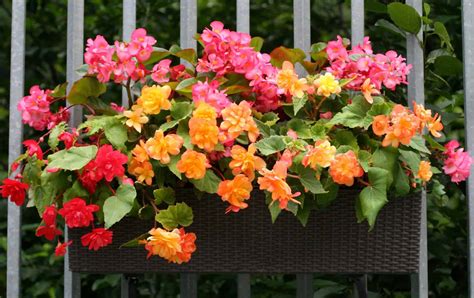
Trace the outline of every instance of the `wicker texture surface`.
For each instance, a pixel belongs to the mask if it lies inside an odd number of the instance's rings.
[[[337,200],[330,207],[312,213],[306,227],[302,227],[298,220],[288,212],[282,212],[273,225],[263,195],[257,191],[249,201],[249,207],[237,213],[224,215],[227,204],[214,196],[205,196],[199,200],[191,192],[178,191],[177,196],[194,208],[194,224],[185,230],[197,233],[197,249],[189,263],[179,265],[169,263],[156,256],[147,260],[144,247],[124,248],[119,249],[120,245],[153,228],[153,223],[132,218],[126,218],[112,227],[114,234],[113,244],[94,252],[80,245],[80,236],[89,231],[88,229],[69,229],[70,237],[74,242],[70,248],[70,269],[74,272],[107,273],[180,272],[218,273],[367,273],[412,273],[418,271],[419,248],[420,196],[393,199],[384,207],[379,215],[374,229],[369,233],[367,223],[358,224],[355,215],[354,203],[358,192],[341,192]]]

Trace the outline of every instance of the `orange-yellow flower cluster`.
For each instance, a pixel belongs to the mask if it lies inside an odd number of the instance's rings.
[[[308,146],[308,151],[303,158],[302,163],[305,167],[311,166],[310,167],[315,170],[319,167],[325,168],[330,166],[331,161],[333,160],[336,152],[336,148],[330,144],[330,142],[326,140],[320,140],[315,143],[314,147],[312,146]]]
[[[342,90],[340,86],[339,82],[334,76],[332,73],[327,72],[327,73],[321,76],[314,81],[314,84],[317,89],[316,91],[317,95],[321,96],[328,97],[332,94],[339,94]]]
[[[303,78],[299,79],[295,71],[292,63],[288,61],[284,61],[282,65],[282,69],[278,73],[276,77],[276,82],[278,87],[293,96],[299,97],[303,97],[304,92],[307,88],[307,81]]]
[[[138,181],[142,183],[144,182],[148,185],[152,185],[152,179],[154,176],[154,172],[151,164],[149,161],[149,157],[144,144],[143,140],[140,140],[140,143],[136,145],[132,152],[132,158],[128,168],[128,172],[136,177]]]
[[[293,198],[300,195],[300,193],[293,194],[291,189],[287,182],[286,183],[288,164],[286,161],[277,161],[271,171],[265,168],[260,171],[261,176],[257,180],[261,190],[265,190],[271,193],[272,202],[279,201],[279,207],[282,209],[286,209],[289,201],[299,204],[301,203]]]
[[[131,109],[123,112],[124,116],[128,118],[126,122],[126,126],[133,127],[136,131],[141,132],[141,131],[143,124],[145,124],[149,121],[148,117],[144,114],[144,111],[142,107],[138,105],[133,105]]]
[[[251,181],[255,178],[255,171],[259,171],[265,167],[266,165],[263,159],[255,155],[256,151],[256,147],[255,144],[250,144],[247,151],[244,147],[238,145],[234,145],[231,150],[231,154],[232,160],[229,164],[229,166],[232,170],[232,173],[235,175],[242,173],[246,175]]]
[[[206,173],[206,169],[211,167],[207,158],[205,154],[189,149],[184,153],[183,153],[180,160],[177,164],[177,168],[179,172],[184,173],[187,178],[192,179],[203,179]]]
[[[144,147],[149,157],[159,161],[163,164],[168,164],[170,161],[170,155],[175,155],[179,154],[184,141],[179,135],[173,134],[169,134],[165,136],[162,130],[156,130],[154,137],[147,140]]]
[[[368,102],[372,104],[373,102],[373,95],[380,95],[380,90],[377,89],[373,83],[372,85],[370,78],[367,78],[361,86],[361,91],[364,97],[367,101]]]
[[[219,130],[216,119],[217,115],[215,108],[208,104],[204,102],[200,102],[197,108],[194,112],[192,117],[189,122],[189,132],[191,139],[191,143],[208,152],[213,151],[215,147],[218,143]]]
[[[235,176],[233,180],[227,180],[220,182],[217,193],[222,199],[222,200],[227,202],[231,205],[226,209],[226,213],[233,211],[234,212],[238,212],[239,210],[247,208],[248,204],[243,201],[250,199],[250,194],[252,190],[252,185],[248,177],[242,174],[238,174],[240,175]]]
[[[421,161],[419,165],[419,169],[417,174],[417,178],[420,178],[422,181],[427,182],[430,180],[433,174],[431,170],[431,163],[428,161]]]
[[[171,262],[180,264],[190,261],[191,255],[196,249],[195,243],[196,237],[194,233],[185,233],[184,229],[175,229],[171,232],[160,228],[152,228],[149,232],[150,236],[145,240],[141,240],[140,243],[145,245],[145,248],[148,252],[147,259],[153,255],[157,255]]]
[[[431,114],[431,110],[427,110],[421,105],[414,103],[414,114],[405,107],[401,105],[395,105],[390,115],[389,116],[381,115],[374,117],[372,127],[374,134],[381,136],[385,135],[382,145],[387,146],[391,145],[395,147],[398,147],[400,143],[404,145],[408,145],[413,137],[418,133],[422,133],[423,129],[426,127],[434,137],[441,137],[440,131],[444,128],[441,122],[441,117],[437,114],[433,117]]]
[[[358,161],[356,156],[353,151],[348,151],[342,154],[337,154],[334,159],[330,164],[329,173],[331,177],[335,183],[342,184],[348,186],[352,186],[354,183],[354,178],[363,176],[364,172]]]
[[[241,101],[238,105],[234,103],[222,110],[221,114],[223,119],[220,125],[220,128],[223,134],[221,137],[222,142],[233,140],[239,137],[241,133],[246,132],[248,133],[248,137],[251,142],[255,142],[259,135],[259,131],[257,125],[253,119],[252,114],[251,107],[249,103],[245,101]]]
[[[144,86],[142,90],[141,96],[137,99],[137,104],[142,107],[144,112],[151,115],[159,114],[161,110],[169,110],[171,107],[171,103],[168,99],[171,93],[171,89],[168,85],[162,86],[154,85],[152,86]]]

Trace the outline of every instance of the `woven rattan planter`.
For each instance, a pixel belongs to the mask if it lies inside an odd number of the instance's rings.
[[[354,202],[359,193],[349,191],[341,192],[337,200],[329,207],[312,214],[306,227],[302,227],[296,218],[287,212],[282,212],[275,224],[271,224],[271,219],[264,201],[263,193],[256,193],[249,202],[249,208],[234,214],[224,214],[226,206],[218,197],[206,196],[199,200],[190,191],[178,191],[177,196],[187,202],[194,210],[194,223],[188,230],[197,233],[197,249],[189,263],[180,265],[170,264],[158,257],[146,258],[146,252],[143,247],[125,248],[118,249],[120,245],[137,236],[148,231],[154,224],[129,217],[112,227],[114,234],[114,243],[96,252],[90,251],[80,245],[80,236],[86,231],[79,229],[69,230],[70,237],[74,242],[70,249],[70,269],[74,272],[107,273],[175,272],[226,273],[236,272],[255,273],[303,273],[307,272],[336,273],[406,273],[417,272],[419,255],[420,195],[403,198],[393,198],[383,209],[378,217],[375,228],[369,233],[367,224],[358,224],[355,217]]]

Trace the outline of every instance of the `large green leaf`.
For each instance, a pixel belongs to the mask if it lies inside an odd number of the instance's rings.
[[[305,94],[301,97],[295,97],[295,95],[292,99],[294,114],[295,115],[303,108],[308,100],[308,98],[306,94]]]
[[[57,124],[51,131],[48,138],[48,144],[51,148],[52,149],[56,149],[59,143],[59,135],[65,131],[67,127],[67,124],[64,122],[60,122],[62,123]]]
[[[103,130],[108,141],[115,147],[119,149],[124,149],[126,143],[128,139],[127,130],[126,126],[123,124],[121,119],[117,116],[97,116],[91,118],[79,126],[79,129],[88,128],[87,135],[92,135],[97,133],[102,130]]]
[[[421,159],[419,154],[413,151],[400,149],[400,160],[406,163],[411,170],[416,174],[418,172]]]
[[[285,141],[288,140],[288,137],[282,136],[271,136],[271,137],[263,139],[255,143],[256,146],[260,153],[264,155],[269,155],[281,151],[285,149],[287,145]]]
[[[387,189],[388,181],[387,177],[388,171],[384,169],[372,167],[368,169],[368,174],[370,186],[365,187],[361,192],[359,198],[362,215],[368,222],[370,227],[373,228],[378,214],[382,207],[388,202],[387,197]]]
[[[88,191],[83,187],[79,181],[80,180],[76,180],[72,185],[73,186],[69,188],[64,192],[63,197],[63,203],[77,197],[84,198],[88,198],[90,195]]]
[[[193,106],[192,102],[186,101],[182,101],[184,102],[175,102],[171,107],[170,113],[171,115],[174,120],[180,120],[184,119],[190,115],[191,115],[194,106]]]
[[[333,118],[328,123],[328,125],[332,125],[341,124],[345,126],[350,128],[361,127],[366,127],[369,121],[366,117],[367,113],[372,106],[361,96],[356,96],[350,105],[344,107],[341,112],[335,114]]]
[[[298,62],[302,62],[305,59],[306,55],[303,50],[299,49],[292,49],[281,46],[272,51],[270,54],[271,58],[271,63],[275,66],[277,67],[281,67],[284,61],[288,61],[294,64]]]
[[[81,169],[95,157],[98,149],[94,144],[89,146],[77,147],[73,147],[69,149],[59,151],[53,154],[49,155],[48,160],[49,160],[48,169],[57,168],[70,171],[77,170]]]
[[[393,22],[399,27],[404,30],[410,33],[415,34],[420,30],[422,24],[421,17],[417,11],[412,7],[408,5],[399,2],[395,2],[388,5],[387,10],[388,8],[388,13]]]
[[[136,196],[136,192],[135,187],[127,184],[121,184],[114,195],[106,199],[103,206],[105,228],[110,228],[114,224],[119,221],[132,210]]]
[[[101,83],[94,77],[83,77],[74,83],[67,97],[68,102],[72,104],[84,104],[88,102],[88,97],[97,97],[102,94],[106,91],[106,85]]]
[[[264,41],[264,39],[260,37],[254,37],[251,39],[250,46],[256,51],[260,51],[263,45]]]
[[[298,172],[300,179],[301,184],[312,193],[316,194],[320,194],[327,193],[327,192],[323,187],[321,183],[316,177],[316,172],[310,168],[307,168],[299,164],[298,168]]]
[[[387,170],[388,185],[392,184],[394,178],[392,173],[396,173],[397,166],[398,162],[399,153],[397,148],[391,147],[384,147],[376,149],[372,156],[373,166]]]
[[[211,193],[216,193],[220,182],[221,182],[221,179],[211,170],[207,170],[204,178],[200,179],[190,179],[190,180],[197,189],[204,192]]]
[[[166,210],[162,210],[156,215],[155,220],[161,224],[165,229],[171,230],[180,226],[186,227],[192,224],[193,220],[193,212],[191,208],[185,203],[178,203],[175,205],[169,206]]]
[[[164,202],[167,204],[174,204],[175,200],[175,192],[173,188],[167,187],[162,187],[164,188],[154,189],[153,194],[155,199],[155,203],[158,205]]]

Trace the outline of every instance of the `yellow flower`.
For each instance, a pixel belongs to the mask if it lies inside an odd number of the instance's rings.
[[[191,143],[198,146],[201,149],[203,149],[209,152],[213,151],[218,142],[219,129],[215,120],[192,117],[189,122],[189,134],[191,138]]]
[[[178,228],[170,232],[160,228],[154,228],[149,231],[150,236],[145,240],[140,241],[141,244],[145,244],[145,248],[148,252],[148,258],[153,255],[157,255],[171,262],[175,262],[178,260],[176,258],[177,254],[182,252],[181,245],[181,239],[180,234]]]
[[[129,164],[128,172],[136,177],[138,181],[142,183],[144,182],[148,185],[152,185],[152,179],[154,176],[154,172],[152,168],[152,166],[150,162],[146,160],[142,162],[138,161],[137,159],[133,158],[131,161],[130,166]]]
[[[226,213],[231,212],[229,211],[237,212],[241,209],[247,208],[248,204],[243,201],[249,200],[252,189],[252,185],[248,178],[244,175],[240,174],[235,176],[233,180],[229,180],[221,181],[218,187],[217,193],[223,201],[227,201],[230,205],[226,210]]]
[[[169,134],[165,136],[162,130],[156,130],[153,138],[148,139],[145,144],[145,148],[149,156],[154,159],[159,161],[163,164],[168,164],[170,161],[170,155],[175,155],[179,154],[184,141],[179,135],[173,134]]]
[[[294,69],[294,67],[292,63],[288,61],[284,61],[281,69],[278,73],[276,79],[277,86],[293,96],[300,97],[304,96],[304,92],[307,88],[307,82],[305,78],[299,79]]]
[[[214,107],[213,107],[205,102],[201,101],[200,100],[197,107],[193,113],[193,117],[205,119],[214,120],[217,118],[217,113]]]
[[[431,170],[431,165],[429,161],[421,161],[419,165],[419,169],[417,175],[417,177],[421,179],[422,181],[426,182],[430,180],[433,174]]]
[[[150,87],[147,86],[143,87],[141,96],[137,99],[137,104],[142,107],[145,113],[153,115],[160,113],[161,110],[168,110],[171,108],[171,104],[168,98],[169,98],[171,92],[171,88],[167,85],[163,86],[154,85]]]
[[[255,144],[250,144],[247,151],[244,147],[238,145],[234,145],[231,150],[231,154],[232,160],[229,164],[229,166],[232,170],[232,174],[236,175],[241,173],[245,174],[252,181],[255,177],[255,171],[259,171],[263,169],[266,165],[263,159],[255,155],[256,151],[256,147]]]
[[[239,137],[242,132],[246,131],[249,133],[248,135],[250,142],[255,142],[259,134],[259,131],[253,119],[252,114],[251,108],[249,103],[245,101],[241,101],[238,105],[234,103],[222,110],[221,112],[223,120],[220,125],[220,129],[222,130],[224,137],[221,141],[225,142],[226,141],[233,140]]]
[[[326,140],[320,140],[315,143],[314,147],[309,146],[309,150],[303,158],[302,163],[305,167],[309,166],[314,169],[317,169],[318,166],[325,168],[330,166],[331,162],[335,158],[336,148],[333,146],[331,146],[330,142]]]
[[[147,116],[143,114],[143,108],[137,105],[133,105],[131,110],[124,111],[124,116],[125,116],[129,119],[126,121],[126,125],[130,127],[133,127],[136,131],[141,132],[142,125],[148,122],[149,120]]]
[[[314,81],[314,84],[317,89],[317,95],[321,96],[328,97],[332,94],[338,94],[341,92],[341,88],[339,84],[339,81],[335,79],[335,77],[330,73],[326,73]]]
[[[177,167],[178,171],[185,174],[187,178],[192,179],[203,179],[206,173],[206,169],[211,167],[205,154],[188,149],[181,157],[180,161],[177,163]]]
[[[367,78],[364,82],[361,87],[361,91],[365,99],[371,104],[373,103],[373,95],[380,95],[380,91],[377,89],[376,89],[374,84],[371,84],[370,78]]]
[[[149,160],[149,157],[147,152],[145,148],[145,144],[143,140],[140,140],[140,143],[136,145],[134,149],[132,150],[132,154],[134,159],[140,162],[143,162]]]

